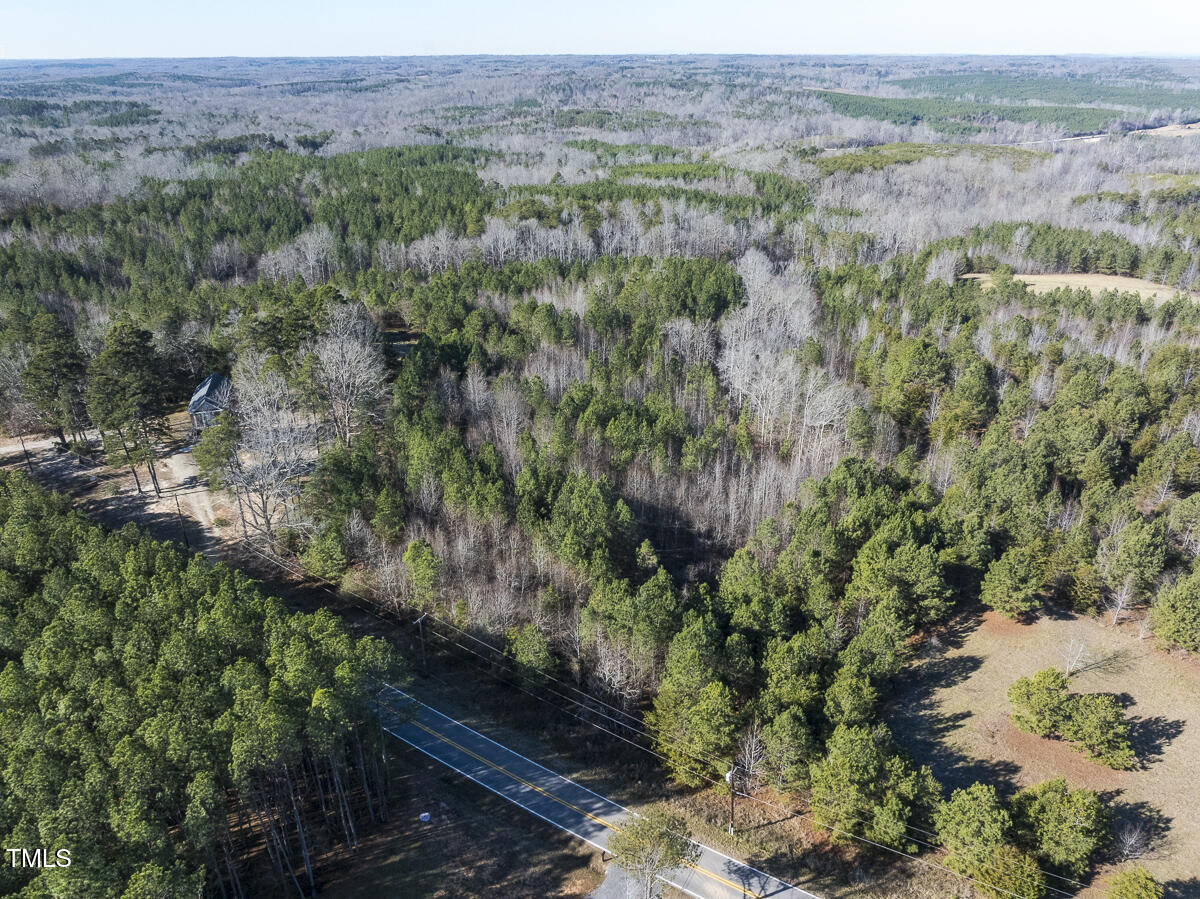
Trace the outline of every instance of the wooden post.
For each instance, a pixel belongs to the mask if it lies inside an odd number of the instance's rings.
[[[416,622],[418,627],[422,662],[422,669],[423,673],[427,673],[427,662],[425,644],[423,633],[423,621],[428,613],[426,612],[419,617]]]
[[[728,832],[731,837],[734,835],[734,816],[735,812],[734,805],[735,798],[734,787],[734,779],[736,764],[733,764],[725,776],[729,789],[730,800]]]
[[[33,468],[30,455],[24,442],[23,435],[18,435],[18,436],[26,462],[30,472],[33,473]]]
[[[177,510],[177,514],[185,547],[190,549],[190,543],[187,536],[185,524],[177,494],[174,497]]]

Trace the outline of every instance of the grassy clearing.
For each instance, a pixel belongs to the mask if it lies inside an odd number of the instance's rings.
[[[1009,791],[1061,775],[1073,784],[1101,791],[1116,812],[1118,823],[1140,821],[1155,838],[1155,850],[1143,863],[1180,896],[1200,896],[1200,805],[1197,801],[1196,765],[1200,758],[1200,662],[1157,650],[1152,639],[1141,640],[1131,624],[1114,629],[1091,617],[1049,614],[1030,624],[1018,624],[991,612],[962,622],[936,644],[933,640],[889,708],[890,723],[897,736],[916,757],[929,764],[948,790],[982,779]],[[1009,721],[1008,687],[1018,678],[1048,667],[1064,667],[1061,651],[1074,638],[1086,643],[1091,661],[1072,678],[1072,691],[1117,693],[1134,723],[1134,742],[1141,768],[1117,772],[1091,762],[1066,744],[1017,731]]]
[[[1200,123],[1194,123],[1184,124],[1172,124],[1155,128],[1137,130],[1130,133],[1137,135],[1145,135],[1163,137],[1193,137],[1200,136]]]
[[[1131,277],[1091,273],[1068,273],[1064,274],[1014,274],[1014,279],[1026,283],[1034,293],[1041,294],[1057,289],[1087,289],[1096,294],[1106,291],[1134,292],[1144,299],[1152,299],[1159,303],[1168,302],[1178,291],[1172,288],[1143,279]],[[991,285],[991,274],[968,274],[963,277],[978,280],[986,288]],[[1193,291],[1189,295],[1194,299],[1200,299],[1200,293]]]

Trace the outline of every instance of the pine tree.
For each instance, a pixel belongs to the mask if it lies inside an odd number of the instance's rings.
[[[145,464],[156,492],[160,490],[154,464],[156,456],[155,444],[166,434],[167,397],[162,374],[164,367],[155,352],[150,334],[127,319],[121,319],[114,323],[106,334],[104,350],[93,359],[88,369],[87,407],[92,419],[105,435],[106,449],[115,464],[128,465]]]

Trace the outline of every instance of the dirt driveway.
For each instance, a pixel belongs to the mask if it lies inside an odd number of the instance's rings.
[[[230,522],[234,516],[224,497],[214,495],[201,475],[190,452],[190,424],[185,413],[170,417],[171,439],[155,466],[161,494],[155,495],[144,465],[138,467],[138,481],[128,469],[113,469],[104,464],[59,451],[50,438],[26,438],[27,460],[18,440],[0,440],[0,468],[22,467],[47,487],[69,493],[81,510],[114,528],[134,520],[161,538],[177,540],[215,560],[223,557],[223,549],[235,536]]]
[[[216,515],[213,502],[213,495],[202,477],[189,449],[183,449],[161,460],[157,469],[163,494],[151,507],[156,512],[169,515],[173,511],[185,519],[185,530],[191,548],[206,555],[215,560],[220,558],[219,546],[220,542],[215,525]]]

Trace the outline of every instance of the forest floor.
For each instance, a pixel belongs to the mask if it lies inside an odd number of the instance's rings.
[[[1089,273],[1068,273],[1064,274],[1016,274],[1013,279],[1026,283],[1035,294],[1045,293],[1055,289],[1064,288],[1074,289],[1085,288],[1095,293],[1107,290],[1136,293],[1144,299],[1151,299],[1160,304],[1171,300],[1178,291],[1172,288],[1143,279],[1130,277]],[[991,285],[991,274],[972,273],[963,277],[979,281],[985,288]],[[1200,301],[1200,293],[1192,291],[1188,294],[1195,300]]]
[[[399,895],[445,899],[467,896],[537,899],[544,896],[587,897],[604,879],[604,866],[598,851],[536,819],[411,748],[394,741],[389,746],[392,780],[389,824],[373,830],[361,843],[356,855],[324,865],[322,891],[325,895],[357,899]],[[422,812],[431,815],[427,823],[420,820]]]
[[[1050,611],[1026,625],[991,612],[963,616],[937,641],[926,641],[923,657],[906,673],[906,682],[889,706],[888,718],[899,740],[919,759],[930,766],[947,791],[979,780],[995,784],[1003,793],[1062,775],[1074,786],[1098,790],[1115,811],[1114,832],[1127,824],[1140,824],[1153,842],[1142,863],[1170,886],[1169,896],[1200,897],[1200,810],[1197,769],[1200,759],[1200,661],[1156,648],[1153,639],[1140,639],[1135,621],[1111,628],[1107,619]],[[1009,721],[1008,687],[1018,678],[1048,667],[1066,668],[1061,651],[1073,640],[1083,641],[1089,658],[1071,678],[1072,691],[1116,693],[1133,723],[1133,741],[1140,767],[1118,772],[1094,763],[1067,744],[1018,731]]]

